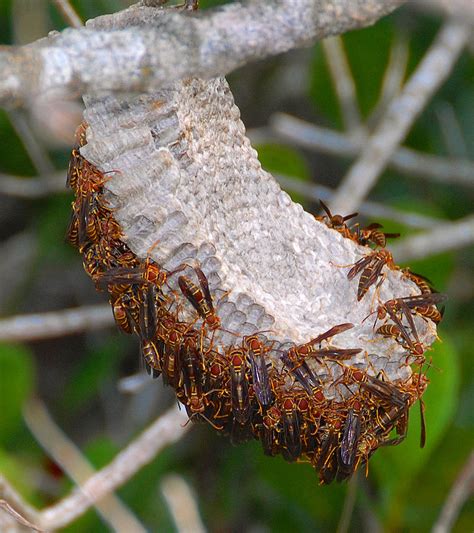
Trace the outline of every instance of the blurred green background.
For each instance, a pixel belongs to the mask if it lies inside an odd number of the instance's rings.
[[[0,470],[31,503],[43,508],[69,492],[71,484],[51,462],[27,430],[22,417],[22,405],[33,393],[44,400],[60,427],[74,440],[97,468],[107,464],[127,442],[174,401],[171,392],[155,381],[134,396],[119,392],[117,381],[139,370],[136,341],[111,329],[34,343],[0,345]],[[436,288],[450,295],[438,343],[428,355],[433,360],[428,375],[432,382],[426,394],[427,447],[420,451],[418,408],[413,409],[407,441],[395,448],[380,449],[371,461],[368,478],[361,472],[354,487],[356,500],[348,531],[429,531],[437,518],[448,491],[472,449],[474,421],[474,330],[472,322],[474,308],[473,247],[426,258],[411,266],[434,281]],[[279,458],[265,458],[257,442],[234,447],[208,427],[196,426],[177,444],[167,449],[117,493],[151,531],[172,531],[174,526],[160,490],[160,482],[168,473],[180,473],[194,489],[204,523],[210,531],[336,531],[348,491],[348,484],[320,487],[310,465],[289,465]],[[2,316],[53,310],[105,301],[83,272],[79,255],[64,240],[72,197],[68,191],[39,199],[19,199],[0,194],[0,231],[2,287],[0,303]],[[249,65],[228,77],[247,128],[265,127],[273,112],[284,111],[327,128],[342,129],[341,112],[321,45]],[[428,49],[441,24],[440,18],[406,6],[370,28],[345,35],[343,40],[356,85],[361,114],[369,119],[376,104],[392,47],[402,38],[409,48],[408,76]],[[450,76],[414,125],[404,145],[427,153],[472,158],[474,154],[474,64],[472,52],[465,51]],[[446,220],[456,220],[473,212],[474,188],[429,182],[387,170],[369,197],[385,205]],[[255,146],[266,169],[307,182],[335,187],[350,165],[350,160],[265,141]],[[65,27],[63,19],[49,1],[0,1],[0,44],[24,43]],[[7,112],[0,110],[0,173],[31,177],[38,175],[38,164],[31,159]],[[57,170],[66,169],[70,150],[67,140],[49,139],[36,124],[35,135],[48,165]],[[119,10],[129,3],[114,0],[72,2],[83,19]],[[93,510],[89,512],[64,531],[108,531]],[[473,531],[474,505],[470,500],[462,509],[453,531]],[[415,230],[383,219],[387,231],[401,231],[405,236]],[[316,211],[316,202],[297,196],[306,209]],[[202,1],[202,9],[220,2]]]

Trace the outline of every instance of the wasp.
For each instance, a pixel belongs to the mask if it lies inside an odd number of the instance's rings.
[[[302,444],[300,436],[300,419],[296,404],[292,394],[286,393],[280,399],[280,408],[282,415],[283,440],[284,446],[282,451],[283,455],[287,461],[292,462],[298,459],[302,452]]]
[[[357,300],[360,301],[372,285],[376,283],[381,275],[383,267],[386,265],[390,268],[395,268],[392,254],[384,248],[373,252],[357,261],[350,270],[347,275],[348,280],[354,279],[360,272],[361,274],[359,281],[357,295]],[[379,281],[379,285],[383,279]]]
[[[293,372],[295,369],[303,365],[314,383],[317,382],[313,374],[307,365],[305,359],[309,357],[313,357],[320,360],[324,358],[333,359],[347,359],[360,352],[362,349],[336,349],[331,347],[319,349],[314,347],[324,341],[355,326],[350,323],[345,323],[334,326],[327,331],[321,334],[307,343],[291,348],[287,353],[287,358],[293,367],[289,369]]]
[[[183,294],[191,304],[210,329],[214,330],[220,328],[220,320],[215,311],[212,298],[209,287],[208,281],[205,275],[200,268],[196,267],[194,269],[200,284],[200,288],[196,285],[188,278],[184,276],[180,276],[178,279],[179,286]]]
[[[170,273],[162,269],[151,259],[147,258],[142,265],[132,268],[119,266],[111,268],[107,271],[98,273],[94,276],[94,280],[98,289],[102,290],[106,289],[110,286],[117,286],[126,288],[133,285],[153,284],[160,288],[164,285]]]
[[[387,338],[392,338],[401,346],[412,354],[416,356],[416,362],[423,364],[425,360],[423,355],[424,351],[424,347],[420,341],[413,342],[409,337],[405,328],[395,324],[385,324],[376,329],[375,333],[383,336]]]
[[[71,155],[69,162],[66,180],[66,186],[77,192],[78,184],[82,173],[85,160],[80,153],[80,147],[86,143],[85,136],[86,127],[81,124],[76,131],[76,144],[73,149]]]
[[[405,317],[409,314],[408,310],[412,310],[417,314],[421,315],[422,317],[430,319],[437,324],[442,320],[442,313],[436,307],[436,305],[447,300],[447,295],[440,293],[432,293],[426,294],[422,294],[391,300],[393,307],[397,308],[405,313]]]
[[[331,414],[328,413],[325,417],[325,425],[323,429],[319,448],[313,459],[314,465],[319,470],[320,484],[328,484],[333,481],[337,473],[337,454],[342,426],[340,413],[336,411]]]
[[[185,398],[186,396],[186,408],[190,416],[197,414],[204,413],[207,406],[202,384],[202,371],[203,365],[201,361],[202,355],[198,346],[198,332],[194,330],[190,330],[184,334],[183,340],[179,349],[180,353],[179,359],[182,365],[182,370]]]
[[[282,411],[275,405],[273,405],[267,409],[262,419],[262,426],[260,432],[260,437],[265,455],[275,456],[278,452],[280,445],[280,436],[282,429],[281,425],[282,415]]]
[[[351,400],[347,415],[342,430],[341,441],[337,459],[338,463],[337,480],[340,481],[349,477],[354,473],[356,466],[356,462],[358,445],[362,430],[362,403],[356,398]]]
[[[136,313],[132,311],[138,303],[127,293],[122,293],[110,300],[115,321],[118,327],[127,334],[131,334],[136,328],[137,324],[135,320]]]
[[[432,282],[429,279],[422,275],[411,271],[407,268],[402,270],[404,276],[410,280],[417,285],[422,294],[427,295],[437,291],[434,290]]]
[[[245,355],[243,349],[235,348],[229,351],[227,356],[229,361],[230,375],[230,384],[232,407],[233,416],[239,424],[244,425],[248,422],[251,412],[251,408],[249,398],[249,388],[246,376],[246,370]]]
[[[181,371],[180,348],[182,340],[187,328],[186,324],[178,322],[173,316],[169,314],[159,322],[156,335],[159,339],[163,341],[164,346],[163,363],[162,367],[163,375],[163,383],[171,385],[174,389],[179,385],[180,373]]]
[[[164,345],[162,341],[158,340],[154,342],[152,341],[142,341],[141,346],[140,344],[142,357],[148,374],[152,376],[154,379],[160,376],[162,372],[162,367],[161,362],[163,355],[164,349]]]
[[[259,340],[257,336],[248,336],[243,338],[243,346],[247,353],[250,364],[253,385],[257,399],[262,406],[265,407],[271,403],[273,397],[267,364],[264,357],[265,349],[264,344]]]
[[[355,231],[355,239],[357,243],[361,245],[366,246],[371,243],[375,245],[376,247],[385,248],[388,238],[395,238],[400,237],[400,233],[386,233],[379,230],[384,226],[378,223],[373,223],[368,226],[364,228],[357,227]]]
[[[422,356],[425,350],[423,345],[420,341],[413,317],[409,308],[406,303],[404,297],[396,300],[390,300],[381,305],[377,309],[377,315],[379,319],[383,319],[388,314],[394,325],[385,324],[375,332],[388,337],[393,337],[414,355],[418,356]],[[399,311],[406,319],[414,339],[411,338],[405,326],[403,325],[402,320],[398,315]]]
[[[338,215],[333,215],[326,204],[320,199],[320,204],[322,208],[325,212],[327,216],[316,216],[315,218],[319,221],[324,223],[330,228],[334,229],[344,236],[344,237],[352,239],[352,235],[351,231],[346,224],[347,221],[357,216],[359,213],[353,213],[349,215],[344,216]]]
[[[390,405],[393,405],[404,408],[408,408],[408,401],[411,396],[407,393],[401,392],[396,386],[390,383],[369,375],[366,375],[365,381],[361,382],[361,387],[377,397],[381,400]]]

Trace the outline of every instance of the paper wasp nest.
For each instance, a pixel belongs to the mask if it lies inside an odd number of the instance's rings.
[[[424,362],[423,353],[434,340],[440,315],[435,306],[442,298],[433,294],[424,279],[396,268],[386,250],[383,233],[377,228],[357,228],[329,216],[319,221],[293,202],[261,165],[245,134],[245,129],[225,79],[189,79],[154,93],[136,96],[85,96],[85,125],[78,130],[78,145],[73,153],[68,180],[76,194],[69,237],[83,254],[85,267],[99,289],[108,291],[118,325],[128,333],[136,333],[148,371],[172,386],[194,421],[207,421],[237,442],[252,438],[261,439],[265,454],[282,454],[288,460],[307,459],[319,470],[322,483],[349,477],[382,444],[399,442],[406,431],[409,407],[423,394],[427,381],[422,373],[413,374],[411,364]],[[400,437],[389,440],[394,428]]]

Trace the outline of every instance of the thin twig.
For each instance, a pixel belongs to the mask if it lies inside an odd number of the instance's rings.
[[[0,51],[0,106],[26,105],[40,94],[78,94],[106,91],[135,92],[149,92],[190,76],[209,78],[226,74],[249,62],[282,53],[294,48],[306,46],[317,40],[369,25],[398,7],[405,0],[386,0],[375,2],[371,0],[297,0],[255,0],[246,3],[234,2],[217,9],[208,10],[197,16],[189,11],[153,9],[153,23],[138,29],[137,19],[150,18],[151,8],[133,7],[123,12],[89,21],[86,28],[75,29],[70,28],[24,47],[3,47]],[[115,31],[108,31],[113,24]]]
[[[80,451],[55,423],[43,403],[38,399],[33,399],[26,404],[24,411],[24,418],[27,425],[33,435],[46,452],[76,484],[80,490],[83,483],[95,473],[94,469]],[[116,531],[140,533],[144,533],[145,529],[138,520],[120,500],[116,495],[109,493],[101,499],[95,500],[94,504],[102,518]]]
[[[29,505],[23,498],[11,485],[4,477],[0,475],[0,501],[7,502],[8,506],[26,520],[32,523],[39,523],[39,515],[36,509]]]
[[[54,3],[59,12],[61,13],[65,21],[71,26],[76,28],[80,28],[83,26],[83,22],[68,0],[53,0]]]
[[[451,531],[457,517],[464,503],[474,491],[474,452],[471,452],[467,461],[455,481],[442,508],[441,512],[437,521],[433,526],[432,533],[446,533]]]
[[[337,529],[337,533],[346,533],[349,529],[350,524],[354,509],[356,501],[357,492],[359,484],[359,472],[355,472],[357,473],[349,480],[343,507]]]
[[[180,533],[204,533],[206,530],[201,520],[195,495],[188,484],[183,477],[176,475],[168,475],[163,480],[160,485],[162,493],[166,501],[176,527],[176,530]]]
[[[23,199],[36,199],[45,197],[55,193],[64,193],[68,192],[65,186],[65,182],[66,170],[53,173],[51,176],[31,177],[24,177],[0,174],[0,194]]]
[[[36,137],[33,133],[22,111],[9,111],[8,114],[10,121],[18,136],[21,140],[33,164],[40,175],[46,175],[54,173],[55,169],[50,157],[38,141]]]
[[[21,525],[39,533],[47,533],[46,530],[40,528],[36,526],[28,520],[21,514],[15,509],[6,500],[0,499],[0,510],[2,510],[12,517],[17,523]],[[0,520],[0,526],[4,526],[3,525]],[[0,529],[3,531],[8,531],[5,529]]]
[[[474,214],[455,222],[447,222],[434,228],[430,231],[416,235],[393,244],[391,247],[394,257],[401,262],[429,257],[447,251],[459,249],[474,244]]]
[[[447,15],[460,18],[464,20],[469,20],[471,24],[474,23],[474,5],[471,0],[417,0],[423,7],[440,10]]]
[[[355,139],[344,133],[321,127],[283,113],[275,113],[270,120],[270,126],[277,136],[299,146],[340,156],[352,157],[357,156],[366,144],[367,139]],[[468,160],[460,159],[449,159],[420,152],[408,148],[400,147],[390,158],[388,165],[400,172],[412,176],[425,177],[443,183],[454,183],[474,187],[474,163]],[[257,130],[250,130],[249,134],[253,138],[262,141],[266,140],[265,131],[261,135]],[[258,133],[258,137],[254,134]]]
[[[359,213],[374,219],[387,219],[395,221],[414,228],[427,229],[431,229],[435,226],[444,222],[427,216],[408,212],[404,212],[381,204],[369,201],[364,201],[359,208]],[[291,177],[287,177],[277,173],[275,176],[280,184],[285,190],[294,192],[300,194],[313,201],[317,201],[322,200],[328,203],[334,195],[334,191],[324,186],[310,184]]]
[[[340,105],[345,129],[350,133],[355,135],[360,134],[361,122],[360,113],[358,107],[356,89],[341,37],[337,36],[326,39],[322,43],[332,80]]]
[[[409,46],[405,34],[397,34],[395,41],[390,50],[390,55],[388,64],[384,74],[379,100],[375,106],[367,122],[369,125],[377,123],[379,119],[385,112],[388,105],[400,92],[404,79],[409,56]]]
[[[370,138],[358,161],[352,167],[341,183],[337,194],[331,204],[332,212],[341,213],[354,211],[368,193],[385,167],[398,146],[408,132],[417,117],[436,90],[447,77],[463,48],[470,38],[471,32],[471,27],[461,22],[451,20],[444,25],[420,64],[405,86],[400,96],[395,99],[389,107],[385,116]]]
[[[96,305],[50,312],[26,315],[20,315],[7,318],[0,320],[0,340],[19,341],[27,341],[51,338],[78,333],[83,331],[101,329],[112,325],[114,321],[109,305]]]
[[[191,424],[186,424],[187,416],[184,411],[179,411],[177,407],[173,407],[158,419],[114,458],[110,464],[99,471],[82,484],[81,489],[74,489],[71,494],[56,504],[41,512],[41,525],[53,529],[62,527],[70,523],[85,512],[93,504],[128,481],[137,471],[154,459],[161,449],[177,441],[187,432]]]

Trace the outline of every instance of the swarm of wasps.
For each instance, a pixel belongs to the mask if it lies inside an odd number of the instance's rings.
[[[361,348],[339,349],[330,344],[332,338],[354,326],[350,323],[337,324],[306,343],[279,350],[261,333],[236,336],[231,346],[215,343],[215,332],[222,327],[206,275],[199,266],[182,265],[172,272],[167,271],[149,257],[140,260],[124,243],[121,229],[104,197],[104,183],[112,177],[101,172],[80,155],[80,147],[86,144],[87,123],[82,123],[76,134],[77,144],[72,151],[67,180],[75,194],[68,234],[69,241],[81,251],[85,270],[99,290],[108,292],[116,323],[123,332],[137,335],[140,346],[141,358],[148,373],[154,378],[162,376],[164,384],[171,386],[193,421],[206,421],[217,430],[229,435],[233,444],[252,439],[260,440],[265,454],[272,456],[280,454],[288,461],[307,461],[317,469],[321,484],[348,479],[380,446],[395,445],[402,441],[407,431],[409,409],[418,399],[423,412],[421,397],[429,381],[421,371],[425,350],[415,327],[414,314],[438,324],[443,315],[436,306],[446,297],[434,291],[426,279],[407,270],[402,273],[419,286],[420,294],[380,303],[377,309],[378,320],[387,320],[374,333],[395,339],[421,366],[406,383],[392,383],[382,375],[376,376],[343,362],[360,352]],[[361,229],[357,224],[351,228],[346,224],[355,214],[344,217],[333,214],[322,204],[326,214],[316,219],[353,241],[367,247],[368,254],[354,264],[347,274],[348,281],[359,276],[357,299],[361,300],[371,286],[383,282],[382,267],[398,269],[385,246],[388,238],[398,236],[382,232],[379,223]],[[341,366],[341,374],[331,385],[345,390],[339,399],[325,397],[325,388],[310,362],[321,364],[329,360]],[[167,282],[176,275],[177,289],[170,291]],[[422,423],[421,446],[426,438]]]

